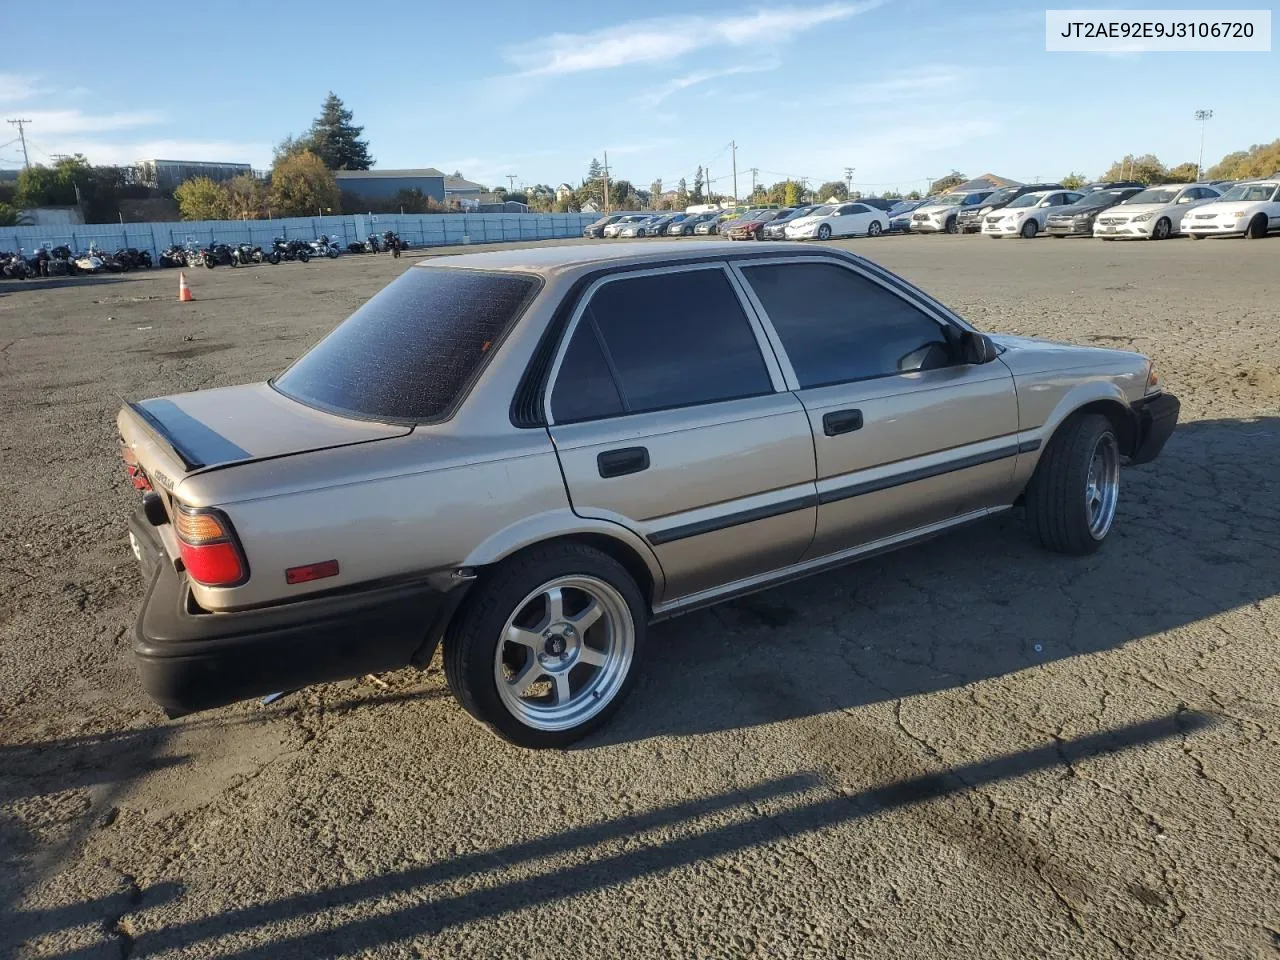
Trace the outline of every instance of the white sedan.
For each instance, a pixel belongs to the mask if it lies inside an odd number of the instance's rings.
[[[1027,193],[1015,199],[1006,206],[984,216],[981,231],[984,235],[994,238],[1011,237],[1033,238],[1045,228],[1047,217],[1057,209],[1074,203],[1083,197],[1081,193],[1057,189]]]
[[[1204,184],[1170,184],[1150,187],[1099,215],[1094,221],[1093,236],[1108,240],[1127,238],[1162,240],[1178,233],[1184,216],[1190,211],[1220,198],[1220,190]]]
[[[788,240],[805,239],[827,240],[833,237],[858,235],[877,236],[888,231],[889,221],[885,212],[857,202],[850,202],[841,204],[830,204],[819,207],[808,215],[788,222],[785,229],[785,235]]]
[[[630,237],[642,237],[646,235],[646,227],[651,217],[650,215],[637,214],[624,216],[619,220],[606,226],[603,231],[603,236],[607,238]]]
[[[1255,239],[1265,237],[1269,231],[1280,230],[1280,178],[1238,184],[1229,188],[1220,200],[1203,205],[1183,217],[1180,230],[1194,239],[1200,239],[1206,236],[1243,236]]]

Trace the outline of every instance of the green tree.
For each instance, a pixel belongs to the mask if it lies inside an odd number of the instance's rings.
[[[686,179],[682,177],[678,182],[677,187],[675,203],[678,210],[683,211],[689,204],[690,200],[690,196]]]
[[[833,197],[837,200],[842,201],[849,198],[847,187],[845,183],[840,181],[830,181],[822,184],[818,189],[816,193],[819,199],[825,201]]]
[[[1106,181],[1132,180],[1147,184],[1163,182],[1167,178],[1168,172],[1158,158],[1151,154],[1136,156],[1129,154],[1112,164],[1103,174],[1100,179]]]
[[[244,220],[265,218],[267,211],[268,191],[265,183],[252,175],[244,174],[219,185],[223,193],[227,218]]]
[[[694,180],[693,189],[690,195],[690,199],[693,204],[700,204],[704,202],[704,182],[705,178],[702,166],[700,164],[696,170]]]
[[[905,199],[912,200],[918,200],[922,198],[919,190],[913,190],[906,194]]]
[[[315,153],[304,151],[277,160],[272,169],[270,193],[272,211],[280,216],[308,216],[341,208],[341,195],[332,173]]]
[[[7,202],[0,202],[0,227],[12,227],[24,225],[30,221],[30,217],[17,207]]]
[[[598,159],[593,157],[589,165],[587,177],[590,180],[597,180],[603,176],[603,169]]]
[[[359,138],[365,127],[352,124],[353,112],[346,108],[342,100],[330,91],[323,104],[320,116],[315,119],[306,138],[306,149],[318,156],[329,170],[368,170],[375,162],[368,150],[368,142]]]
[[[1205,174],[1206,179],[1244,179],[1258,177],[1270,177],[1280,171],[1280,139],[1264,144],[1254,144],[1244,151],[1236,151],[1225,156],[1216,164],[1208,168]]]
[[[889,190],[882,193],[882,197],[887,200],[899,200],[903,198],[901,192],[894,190]]]
[[[1080,173],[1072,172],[1060,179],[1060,182],[1064,188],[1071,190],[1077,190],[1085,185],[1088,181],[1085,175]]]
[[[181,215],[184,220],[216,220],[232,218],[226,188],[207,177],[199,177],[184,182],[175,189],[174,197],[178,204]]]
[[[801,198],[802,193],[800,184],[789,180],[784,184],[783,197],[780,202],[787,207],[794,207],[798,205]]]
[[[1166,176],[1167,182],[1180,183],[1194,183],[1199,177],[1199,166],[1194,162],[1188,161],[1167,169]]]
[[[958,171],[954,170],[947,175],[933,182],[928,194],[933,195],[944,193],[965,182],[968,178]]]

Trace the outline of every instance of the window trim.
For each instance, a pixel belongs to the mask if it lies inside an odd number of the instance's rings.
[[[713,260],[635,270],[612,272],[596,279],[580,294],[556,348],[542,399],[545,424],[548,428],[558,425],[552,413],[552,401],[562,364],[570,344],[594,295],[606,284],[644,277],[700,271],[721,271],[735,295],[761,354],[773,394],[791,390],[774,347],[744,286],[727,261]],[[566,422],[572,424],[615,420],[632,416],[642,416],[667,410],[688,408],[755,398],[755,396],[693,403],[637,412],[624,409],[623,413]],[[611,367],[616,388],[625,408],[628,403],[622,387]],[[606,364],[611,363],[606,350]]]
[[[952,327],[973,332],[972,328],[940,307],[921,302],[871,270],[860,269],[861,264],[854,264],[842,258],[831,256],[780,256],[733,261],[730,265],[757,315],[775,353],[788,389],[794,392],[813,390],[904,376],[901,371],[866,377],[844,379],[806,387],[801,386],[788,353],[767,311],[751,286],[743,268],[758,266],[815,263],[828,263],[846,270],[881,287],[888,293],[912,306],[941,327]]]

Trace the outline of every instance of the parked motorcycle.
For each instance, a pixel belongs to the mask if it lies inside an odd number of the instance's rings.
[[[150,269],[153,265],[150,251],[133,248],[123,248],[116,251],[115,258],[122,263],[126,265],[126,269]]]
[[[185,267],[188,265],[186,257],[186,251],[181,245],[172,245],[161,252],[159,259],[160,266],[168,268],[177,267]]]
[[[347,248],[350,253],[354,254],[368,252],[365,244],[361,242],[353,242],[349,243]]]
[[[398,236],[395,231],[388,230],[384,232],[382,237],[384,249],[391,249],[391,242],[393,238],[398,238]],[[405,250],[409,249],[410,245],[409,241],[399,238],[400,250]]]
[[[239,265],[247,265],[252,263],[259,264],[263,262],[265,258],[264,252],[260,246],[253,246],[248,243],[240,243],[233,248],[232,253],[235,262]]]
[[[201,250],[201,260],[207,268],[212,269],[219,265],[236,266],[237,262],[232,253],[231,247],[225,243],[217,242]]]
[[[368,252],[376,254],[382,251],[382,241],[378,234],[374,233],[369,235],[365,245]]]
[[[305,263],[311,259],[311,249],[309,245],[299,240],[287,240],[283,238],[274,238],[272,245],[272,249],[267,255],[268,262],[277,264],[283,260],[295,260]]]
[[[74,272],[91,274],[103,272],[106,266],[101,254],[93,243],[88,250],[74,257],[72,261]]]
[[[24,280],[34,276],[35,272],[30,261],[19,253],[0,253],[0,274],[7,279]]]
[[[332,259],[336,258],[340,255],[341,250],[336,241],[332,241],[327,235],[322,235],[310,244],[312,255],[318,257],[326,257]]]

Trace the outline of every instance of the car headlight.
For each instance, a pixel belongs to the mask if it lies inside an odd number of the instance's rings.
[[[1231,217],[1238,219],[1248,216],[1248,211],[1238,211],[1232,213]]]
[[[1144,222],[1148,221],[1153,217],[1153,213],[1146,213],[1137,215],[1132,218],[1132,222]]]

